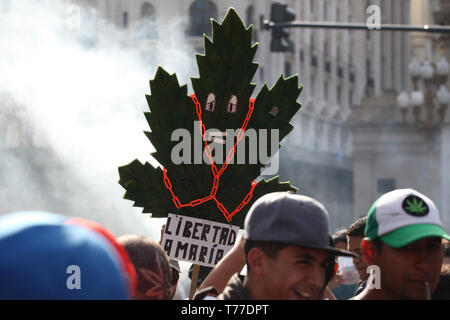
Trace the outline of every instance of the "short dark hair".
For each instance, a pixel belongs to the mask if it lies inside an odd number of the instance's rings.
[[[347,239],[346,237],[347,229],[343,229],[336,231],[332,236],[333,242],[335,246],[338,243],[342,242],[346,244],[347,244]]]
[[[244,244],[244,248],[247,266],[247,270],[250,271],[250,267],[248,263],[248,254],[252,248],[258,248],[264,252],[269,258],[274,259],[276,258],[279,251],[288,246],[289,246],[289,244],[278,242],[266,241],[246,240]]]
[[[432,300],[450,300],[450,268],[448,268],[441,271],[440,280],[437,287],[432,296]]]
[[[138,278],[137,292],[141,297],[145,296],[149,299],[167,300],[169,296],[169,290],[171,282],[172,273],[168,256],[160,245],[155,241],[147,237],[138,235],[125,235],[116,239],[126,250],[136,270]],[[152,295],[145,294],[152,291]],[[148,277],[151,276],[151,281]]]
[[[346,235],[349,237],[364,237],[364,232],[366,225],[367,220],[367,216],[362,218],[361,218],[356,221],[349,226],[347,230]]]

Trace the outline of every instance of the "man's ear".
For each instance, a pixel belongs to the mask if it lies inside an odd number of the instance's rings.
[[[363,257],[369,265],[377,264],[375,263],[376,255],[377,251],[374,243],[367,238],[364,238],[361,243],[361,249]]]
[[[260,275],[264,274],[266,267],[267,261],[266,261],[268,257],[266,255],[260,248],[254,247],[248,252],[247,259],[251,273],[254,275]]]

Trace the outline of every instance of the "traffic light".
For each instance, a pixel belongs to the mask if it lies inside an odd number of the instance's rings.
[[[290,33],[287,27],[273,27],[272,30],[271,48],[271,52],[294,52],[294,46],[292,42],[289,38]],[[295,11],[291,8],[284,4],[278,3],[276,2],[271,5],[271,13],[270,20],[275,23],[285,22],[289,22],[295,20],[296,16]]]

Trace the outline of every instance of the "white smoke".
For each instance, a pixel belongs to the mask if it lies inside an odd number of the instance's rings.
[[[37,1],[29,0],[5,2],[0,1],[0,141],[3,134],[3,147],[11,143],[12,118],[17,117],[23,132],[31,132],[33,144],[51,152],[55,159],[42,159],[34,152],[1,152],[0,165],[2,179],[0,197],[6,197],[5,210],[45,209],[65,214],[87,217],[102,223],[117,235],[128,233],[141,233],[158,240],[162,219],[149,220],[148,215],[140,214],[141,209],[132,208],[132,201],[122,199],[125,191],[118,183],[119,177],[117,168],[130,162],[136,158],[156,164],[149,154],[154,150],[142,131],[149,129],[142,112],[148,110],[145,95],[150,93],[148,81],[154,77],[157,65],[162,65],[170,74],[176,71],[180,84],[186,84],[191,76],[196,76],[194,51],[185,39],[183,17],[157,25],[157,37],[149,40],[141,39],[132,25],[125,31],[102,19],[99,13],[68,1]],[[35,175],[45,175],[44,185]],[[16,150],[20,150],[20,136],[16,142]],[[58,168],[53,168],[52,161],[57,163]],[[65,204],[55,208],[54,203]]]

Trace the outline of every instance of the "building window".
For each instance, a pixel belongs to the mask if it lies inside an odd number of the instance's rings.
[[[286,77],[290,76],[292,72],[291,67],[291,63],[287,61],[285,61],[284,64],[284,71],[285,77]]]
[[[311,37],[311,65],[315,67],[318,65],[317,56],[316,52],[317,52],[316,48],[316,44],[314,34],[312,34]]]
[[[392,191],[396,189],[396,180],[391,178],[387,179],[378,179],[377,182],[377,192],[380,194],[384,194],[388,192]]]
[[[139,23],[139,32],[138,30],[139,38],[142,39],[154,38],[157,36],[156,25],[155,21],[156,19],[155,9],[153,5],[147,2],[141,6],[140,15],[141,19]]]
[[[374,81],[373,77],[368,77],[367,82],[367,86],[370,88],[374,88]]]
[[[343,76],[343,69],[340,65],[337,69],[337,73],[338,77],[342,78]]]
[[[342,88],[339,84],[337,87],[337,103],[338,105],[342,105]]]
[[[246,24],[247,26],[254,23],[253,18],[254,20],[254,9],[253,5],[251,5],[247,8],[246,13]]]
[[[86,6],[82,11],[80,27],[80,39],[83,45],[87,48],[93,47],[97,44],[98,40],[98,29],[97,25],[98,21],[97,15],[97,11],[96,9],[97,5],[96,1],[91,0],[86,2]]]
[[[147,2],[141,6],[141,8],[140,15],[142,20],[143,19],[154,20],[155,18],[155,10],[153,5]]]
[[[246,13],[246,26],[253,25],[253,39],[256,41],[258,41],[258,34],[256,29],[256,25],[254,17],[255,15],[255,10],[253,5],[251,5],[247,8]]]
[[[128,28],[128,12],[123,12],[122,17],[122,24],[123,28],[126,28],[124,29]]]
[[[9,12],[10,8],[10,0],[4,0],[3,5],[4,12]]]
[[[374,94],[374,80],[372,72],[372,66],[371,61],[370,59],[366,59],[366,96],[373,96]]]
[[[204,33],[210,36],[211,32],[211,25],[210,18],[217,18],[217,9],[216,5],[212,2],[208,0],[198,0],[191,4],[189,11],[190,19],[190,24],[188,32],[189,36],[202,36]]]

